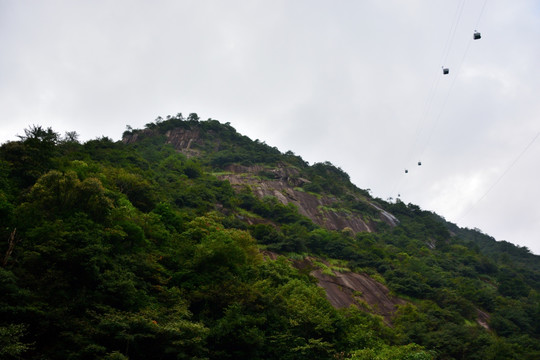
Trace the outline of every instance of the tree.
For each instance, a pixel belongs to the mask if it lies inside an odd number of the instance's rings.
[[[12,175],[14,175],[23,187],[31,185],[44,173],[53,167],[53,158],[57,152],[56,146],[59,141],[59,135],[50,128],[44,129],[40,126],[33,126],[25,130],[25,135],[18,137],[22,140],[18,142],[9,142],[1,146],[1,155],[11,166]]]
[[[198,113],[190,113],[188,116],[187,120],[190,121],[198,122],[200,119],[198,115],[196,114]]]
[[[20,359],[25,352],[30,349],[30,344],[24,343],[21,339],[26,331],[26,327],[21,324],[11,324],[7,326],[0,326],[0,358],[7,359]]]
[[[69,132],[66,132],[64,137],[61,141],[63,142],[61,143],[79,143],[79,134],[75,131],[68,131]]]

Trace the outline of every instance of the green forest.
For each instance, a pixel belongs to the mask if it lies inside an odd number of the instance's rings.
[[[385,201],[354,185],[346,172],[326,161],[309,165],[301,157],[239,134],[229,123],[200,119],[194,112],[185,118],[181,113],[147,123],[144,129],[127,128],[122,142],[103,137],[81,143],[76,132],[61,134],[38,125],[29,126],[17,140],[0,145],[0,359],[352,359],[356,360],[501,359],[540,359],[540,258],[525,248],[496,240],[479,230],[459,228],[438,215],[402,201]],[[237,185],[223,179],[233,166],[258,168],[257,181],[273,180],[275,168],[294,169],[295,191],[334,200],[324,211],[358,216],[377,231],[330,230],[302,214],[295,205],[271,196],[259,196],[251,184]],[[387,287],[392,295],[403,300],[389,322],[366,306],[333,307],[311,272],[318,267],[330,274],[352,272],[367,275]],[[191,134],[189,152],[179,150],[170,139],[174,133]],[[382,221],[380,209],[396,217],[400,222],[395,226]],[[304,259],[319,259],[308,266],[294,266]]]

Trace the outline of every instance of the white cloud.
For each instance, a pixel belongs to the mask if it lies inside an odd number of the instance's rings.
[[[466,174],[456,174],[440,180],[432,185],[426,190],[427,196],[426,206],[446,215],[448,220],[452,221],[456,221],[467,214],[482,198],[491,185],[490,183],[500,170],[496,168],[485,171],[483,170],[472,171]]]

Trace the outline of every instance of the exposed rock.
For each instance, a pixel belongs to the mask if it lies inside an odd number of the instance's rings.
[[[477,308],[478,317],[477,315],[477,320],[476,320],[478,324],[487,330],[490,330],[489,324],[490,316],[489,314],[485,312],[478,309]]]
[[[219,175],[220,179],[229,181],[232,186],[237,186],[249,185],[256,196],[260,198],[267,196],[271,196],[275,197],[283,204],[293,203],[297,206],[299,213],[309,218],[316,223],[330,230],[342,230],[347,227],[351,229],[355,232],[374,232],[374,226],[364,220],[360,213],[345,212],[341,210],[333,209],[332,206],[337,200],[327,196],[319,196],[302,191],[296,186],[308,181],[299,177],[299,171],[295,168],[283,166],[279,166],[273,169],[269,169],[262,166],[251,166],[231,165],[226,169],[228,173]],[[261,173],[273,173],[273,179],[264,179],[257,175]]]
[[[375,224],[365,220],[360,212],[350,212],[332,208],[337,200],[328,196],[319,196],[301,191],[301,186],[311,181],[300,177],[300,171],[292,166],[280,165],[272,168],[258,165],[246,166],[235,164],[229,166],[226,170],[229,174],[218,175],[220,179],[229,181],[233,187],[239,187],[245,185],[249,185],[258,197],[272,196],[285,205],[291,203],[295,204],[298,208],[299,213],[309,218],[314,222],[330,230],[342,230],[349,227],[353,232],[374,232]],[[172,144],[174,148],[189,157],[200,155],[198,148],[204,146],[204,140],[199,128],[190,129],[182,128],[176,128],[166,132],[166,142]],[[146,129],[139,132],[129,133],[123,137],[123,142],[128,144],[137,141],[141,135],[150,135],[155,131],[151,129]],[[376,205],[371,204],[380,211],[380,219],[392,226],[396,226],[399,222],[396,218]],[[219,143],[217,143],[215,151],[219,150]]]
[[[335,276],[323,274],[322,270],[318,269],[311,272],[311,275],[318,279],[318,285],[325,289],[327,298],[334,307],[339,308],[345,308],[354,305],[361,307],[365,307],[364,303],[368,305],[370,311],[383,317],[386,323],[390,325],[392,317],[396,310],[398,305],[407,304],[404,300],[400,299],[389,294],[389,289],[384,285],[376,281],[367,275],[350,272],[345,273],[335,272]]]
[[[434,250],[436,247],[436,240],[434,239],[428,239],[430,240],[426,241],[426,245],[427,245],[429,249]]]
[[[378,210],[379,210],[381,219],[382,220],[391,226],[397,226],[399,223],[399,221],[395,216],[381,208],[377,205],[373,203],[369,204]]]
[[[266,250],[262,250],[261,253],[262,253],[264,258],[269,258],[271,260],[276,260],[280,255],[274,252]]]
[[[290,260],[295,268],[309,271],[310,275],[317,279],[318,286],[324,289],[328,300],[336,308],[346,308],[353,305],[372,313],[382,316],[386,325],[391,325],[393,317],[397,309],[397,305],[403,305],[407,303],[406,301],[391,295],[389,289],[383,284],[373,279],[369,275],[351,272],[340,272],[332,271],[333,275],[325,274],[316,264],[316,262],[321,262],[331,268],[330,264],[323,260],[311,257],[307,257],[301,260]],[[281,255],[270,251],[265,250],[261,251],[266,259],[275,260]]]
[[[199,155],[199,151],[193,149],[193,145],[203,145],[203,141],[200,135],[200,129],[196,128],[192,130],[192,129],[175,128],[175,129],[166,132],[167,143],[172,144],[175,149],[182,152],[187,156],[190,157]]]
[[[145,135],[150,135],[154,132],[150,129],[143,129],[145,130],[140,130],[133,132],[125,132],[122,138],[122,143],[127,144],[135,143],[139,138],[142,135],[147,136]]]
[[[201,153],[193,147],[200,146],[204,144],[199,128],[190,129],[176,128],[165,132],[166,139],[166,143],[172,144],[175,149],[189,157],[196,156]],[[128,144],[134,143],[139,140],[141,136],[150,136],[159,133],[153,129],[145,129],[135,132],[129,133],[125,133],[122,139],[123,143]]]

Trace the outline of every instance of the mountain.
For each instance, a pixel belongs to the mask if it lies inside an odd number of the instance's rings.
[[[540,258],[524,248],[496,240],[478,230],[461,228],[411,203],[387,202],[352,184],[346,172],[328,162],[309,164],[300,157],[239,134],[230,124],[180,114],[146,124],[145,129],[128,129],[117,143],[105,137],[80,143],[74,131],[62,137],[51,129],[31,126],[20,139],[0,146],[0,237],[5,239],[0,250],[0,358],[51,359],[303,359],[310,357],[325,359],[536,359],[540,357]]]

